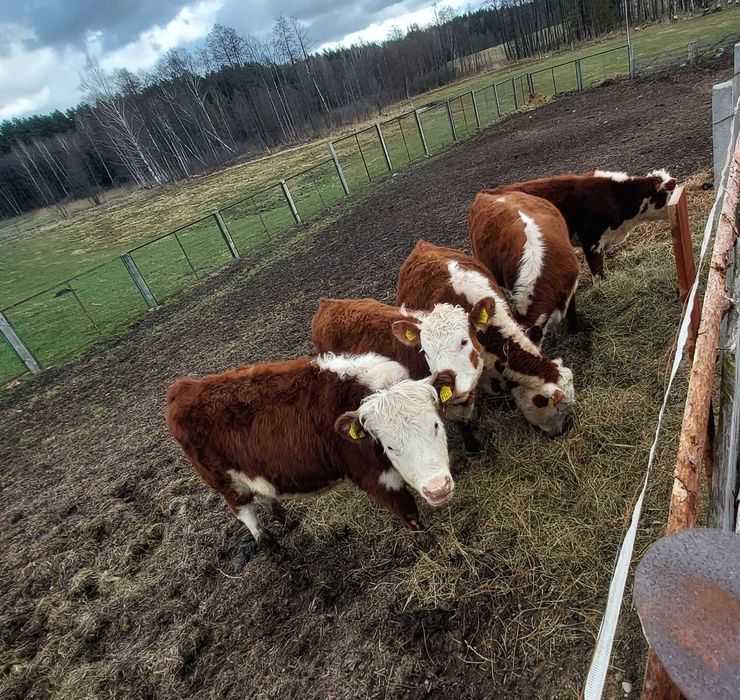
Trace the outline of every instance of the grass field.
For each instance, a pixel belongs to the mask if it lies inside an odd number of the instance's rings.
[[[287,231],[295,222],[278,180],[285,177],[299,214],[305,221],[345,197],[340,181],[322,141],[150,191],[110,193],[103,205],[89,210],[74,206],[68,219],[49,220],[50,212],[35,212],[0,226],[0,306],[12,304],[4,313],[43,366],[53,366],[100,339],[114,336],[122,327],[146,313],[147,305],[117,255],[139,245],[131,254],[159,303],[230,260],[230,253],[210,212],[218,208],[241,255]],[[419,97],[414,105],[432,104],[418,111],[428,150],[433,155],[476,130],[475,108],[469,90],[475,90],[479,121],[485,125],[523,105],[529,91],[523,74],[531,73],[533,90],[546,96],[578,88],[574,59],[579,58],[583,87],[627,72],[627,57],[622,36],[594,45],[480,75]],[[635,32],[637,64],[647,55],[680,47],[697,38],[709,41],[729,34],[740,20],[740,10],[736,10]],[[376,129],[372,127],[334,142],[351,193],[357,193],[389,173]],[[393,170],[401,170],[426,154],[413,114],[401,114],[383,123],[383,133]],[[26,369],[4,339],[0,346],[0,382],[19,375]],[[451,126],[444,101],[450,100]],[[162,236],[181,226],[176,235]],[[65,279],[48,291],[38,292]]]

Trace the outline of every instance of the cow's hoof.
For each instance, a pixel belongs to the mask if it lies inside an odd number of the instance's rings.
[[[236,553],[232,560],[235,572],[239,573],[251,559],[258,550],[258,544],[254,539],[251,534],[246,534],[240,542]]]

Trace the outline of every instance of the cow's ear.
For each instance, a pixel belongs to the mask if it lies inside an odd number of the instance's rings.
[[[446,369],[432,375],[430,380],[436,391],[441,403],[445,404],[451,399],[454,394],[456,375],[454,371],[450,369]]]
[[[675,178],[671,178],[662,182],[660,189],[666,190],[672,192],[675,188],[677,183]]]
[[[368,437],[360,422],[358,411],[349,411],[339,416],[336,420],[334,426],[335,430],[346,439],[353,442],[362,440]]]
[[[394,336],[403,344],[410,347],[416,347],[420,345],[420,331],[419,327],[415,322],[408,320],[400,320],[393,322],[392,327]]]
[[[492,322],[494,313],[495,303],[493,297],[486,297],[477,302],[469,314],[470,323],[479,331],[484,331]]]

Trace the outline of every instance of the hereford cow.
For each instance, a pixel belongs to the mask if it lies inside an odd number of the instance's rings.
[[[408,370],[412,379],[421,379],[435,372],[451,369],[455,374],[455,388],[449,396],[443,396],[444,416],[459,422],[466,451],[479,452],[479,447],[469,421],[474,412],[475,390],[483,368],[480,345],[476,336],[476,330],[484,330],[486,326],[479,321],[483,309],[491,310],[493,301],[489,299],[480,300],[469,313],[459,306],[444,303],[435,305],[428,311],[413,311],[387,305],[373,299],[330,299],[322,297],[312,323],[312,336],[317,352],[345,352],[356,353],[375,352],[398,362]]]
[[[395,514],[408,529],[419,531],[421,526],[415,502],[406,485],[419,492],[427,503],[437,507],[451,500],[454,484],[450,473],[445,430],[438,413],[438,394],[451,391],[455,374],[446,371],[420,381],[409,380],[407,370],[398,363],[373,353],[355,356],[339,354],[253,365],[198,379],[186,378],[175,381],[167,392],[167,425],[206,484],[221,494],[233,513],[247,526],[257,544],[262,535],[256,518],[255,499],[271,501],[322,491],[347,478]]]
[[[508,290],[515,318],[525,329],[533,341],[540,346],[549,323],[560,321],[567,312],[569,332],[576,332],[576,322],[574,294],[578,283],[579,262],[570,243],[567,225],[557,208],[546,200],[521,192],[512,192],[496,195],[480,192],[476,197],[469,211],[468,226],[474,256],[486,266],[501,286]]]
[[[542,354],[514,319],[501,291],[492,275],[480,261],[459,251],[434,245],[420,240],[400,269],[398,281],[398,302],[417,308],[429,308],[438,303],[458,304],[470,310],[483,299],[491,298],[494,302],[491,312],[486,310],[480,321],[488,327],[477,335],[483,347],[484,374],[479,385],[485,390],[510,389],[517,405],[528,421],[550,435],[560,434],[563,430],[574,400],[573,376],[570,369],[563,366],[561,359],[552,360]]]
[[[644,176],[630,176],[625,173],[597,170],[581,174],[556,176],[506,185],[485,190],[489,194],[501,194],[513,191],[520,191],[549,200],[560,210],[568,226],[572,245],[582,248],[592,274],[597,282],[604,274],[604,253],[613,246],[623,241],[634,226],[644,220],[659,219],[667,216],[666,204],[671,193],[675,188],[677,182],[666,170],[655,170]]]

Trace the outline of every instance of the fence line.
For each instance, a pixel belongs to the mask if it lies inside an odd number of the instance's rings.
[[[401,114],[327,143],[329,157],[313,166],[230,203],[202,217],[138,245],[120,255],[0,310],[5,323],[0,328],[0,381],[6,382],[30,371],[34,373],[59,362],[95,342],[114,336],[125,324],[130,323],[186,287],[189,280],[198,279],[272,241],[273,237],[319,215],[322,211],[375,182],[448,147],[525,105],[527,93],[553,94],[581,90],[599,81],[630,73],[625,45],[514,76]],[[548,74],[547,85],[541,85],[541,75]],[[609,67],[604,59],[611,54]]]

